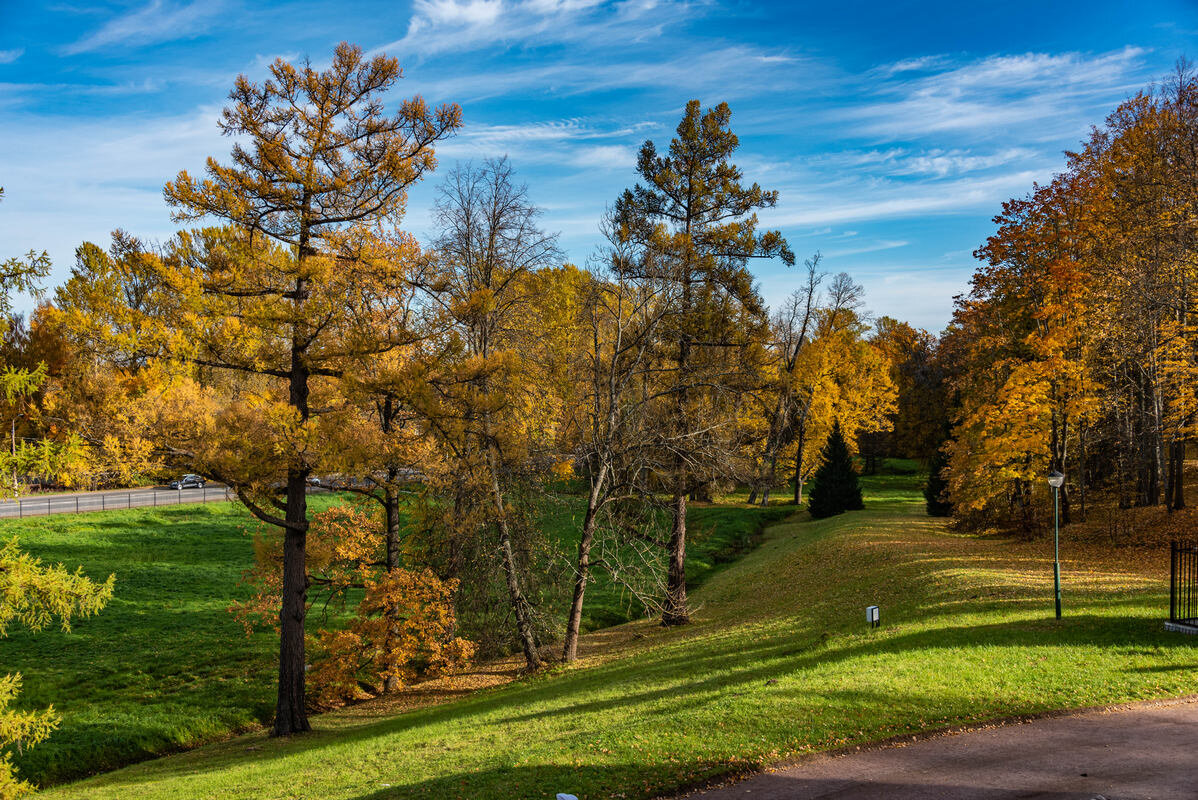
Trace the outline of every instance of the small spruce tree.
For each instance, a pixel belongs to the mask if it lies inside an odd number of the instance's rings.
[[[851,456],[838,421],[836,421],[822,452],[822,463],[813,476],[809,499],[809,511],[814,518],[823,518],[842,513],[848,510],[858,510],[864,507],[857,474],[853,466]]]
[[[924,490],[928,516],[941,517],[952,516],[952,504],[946,499],[947,481],[943,473],[948,464],[948,460],[942,447],[937,449],[930,461],[929,468],[929,475]]]

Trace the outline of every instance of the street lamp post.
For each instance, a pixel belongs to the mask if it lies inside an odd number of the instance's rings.
[[[1059,492],[1064,483],[1065,476],[1058,471],[1053,470],[1047,477],[1047,482],[1053,491],[1054,501],[1054,586],[1056,619],[1060,620],[1062,615],[1061,602],[1059,547]]]

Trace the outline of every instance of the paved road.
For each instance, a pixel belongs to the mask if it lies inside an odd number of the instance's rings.
[[[201,489],[174,490],[164,487],[146,487],[138,489],[24,496],[18,499],[0,501],[0,518],[39,516],[50,514],[74,513],[186,503],[217,502],[232,499],[233,495],[220,485],[208,485]]]
[[[1001,800],[1032,798],[1043,800],[1191,800],[1198,798],[1198,701],[1138,706],[1117,710],[1084,713],[935,737],[900,746],[836,756],[820,756],[776,772],[759,775],[730,785],[688,795],[695,800]]]

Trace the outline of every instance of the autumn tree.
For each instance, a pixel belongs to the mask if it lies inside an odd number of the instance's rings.
[[[1198,81],[1190,64],[1184,60],[1162,84],[1125,101],[1109,116],[1103,129],[1094,133],[1082,151],[1070,157],[1071,173],[1084,191],[1070,193],[1097,199],[1070,214],[1086,227],[1071,248],[1105,282],[1090,285],[1099,300],[1091,307],[1107,335],[1099,337],[1099,344],[1111,357],[1100,374],[1126,417],[1115,447],[1122,451],[1121,480],[1127,502],[1142,505],[1164,504],[1170,511],[1184,505],[1183,464],[1187,441],[1193,437],[1197,408],[1194,401],[1196,334],[1193,321],[1195,265],[1194,238],[1198,231],[1198,186],[1193,175],[1198,127]]]
[[[1198,82],[1184,61],[1169,80],[1122,103],[1076,152],[1067,155],[1066,168],[1050,182],[1004,204],[994,233],[976,255],[984,261],[975,274],[971,292],[959,300],[953,323],[942,342],[956,359],[950,387],[958,408],[950,444],[949,493],[958,520],[966,524],[1009,526],[1033,533],[1047,513],[1048,494],[1041,477],[1050,468],[1066,473],[1068,479],[1060,494],[1062,520],[1084,515],[1088,490],[1109,488],[1120,506],[1162,504],[1171,511],[1185,505],[1183,461],[1198,418],[1194,379],[1198,374],[1198,341],[1192,321],[1198,186],[1193,177],[1195,144],[1198,140]]]
[[[937,355],[938,342],[935,336],[926,331],[890,317],[881,317],[874,322],[874,332],[870,340],[882,353],[889,365],[890,376],[896,390],[896,406],[892,415],[893,427],[887,449],[888,453],[897,457],[915,458],[925,462],[935,454],[946,437],[950,422],[946,406],[944,365]]]
[[[112,596],[115,577],[111,576],[103,583],[97,583],[83,575],[81,570],[69,571],[61,565],[45,566],[40,560],[20,551],[14,538],[0,549],[0,636],[4,636],[10,625],[19,624],[33,631],[42,630],[57,620],[63,631],[69,631],[72,618],[90,616],[100,611]],[[52,707],[42,711],[18,711],[7,707],[20,691],[21,677],[18,673],[0,677],[0,747],[30,747],[46,739],[58,724],[59,717]],[[34,791],[32,786],[16,777],[11,760],[11,753],[6,750],[0,760],[0,798],[7,800]]]
[[[754,184],[745,187],[740,169],[731,160],[740,143],[729,127],[731,112],[726,103],[703,112],[698,100],[691,100],[665,155],[649,140],[640,149],[636,168],[643,182],[624,192],[614,207],[620,236],[642,248],[643,257],[628,265],[628,269],[671,287],[677,303],[663,331],[658,392],[668,403],[661,411],[660,424],[673,433],[686,432],[685,437],[671,435],[672,463],[664,480],[672,501],[673,528],[668,542],[668,579],[663,624],[672,625],[688,622],[685,571],[687,498],[727,462],[728,445],[720,439],[731,428],[737,396],[754,371],[749,362],[760,357],[766,314],[746,264],[753,258],[779,258],[789,266],[794,256],[778,231],[759,232],[755,210],[774,207],[778,194]]]
[[[396,346],[384,352],[360,351],[347,362],[336,390],[342,412],[337,414],[338,426],[327,431],[332,438],[321,483],[328,489],[354,493],[374,501],[383,518],[382,528],[385,546],[379,563],[389,572],[400,569],[404,532],[401,520],[403,501],[421,492],[420,479],[433,455],[428,431],[408,400],[412,385],[421,383],[428,358],[423,345],[436,334],[436,326],[421,307],[419,285],[429,269],[430,259],[409,234],[382,225],[361,232],[365,241],[357,248],[358,256],[380,264],[403,265],[407,270],[383,292],[372,292],[359,297],[359,313],[365,323],[392,329]],[[399,679],[392,675],[383,681],[386,692],[400,688]]]
[[[975,274],[973,294],[959,304],[959,337],[969,336],[968,344],[986,364],[957,378],[962,408],[951,448],[954,455],[950,473],[953,501],[959,512],[977,511],[1004,498],[1025,529],[1030,523],[1032,492],[1046,471],[1071,467],[1074,425],[1087,414],[1093,382],[1083,359],[1088,326],[1083,319],[1089,285],[1083,266],[1066,245],[1071,227],[1065,198],[1070,191],[1069,178],[1062,177],[1025,199],[1007,203],[999,218],[1000,230],[977,254],[989,263]],[[1070,520],[1070,491],[1061,491],[1062,520]]]
[[[0,342],[0,362],[6,369],[20,371],[30,375],[43,372],[44,378],[27,393],[18,393],[10,403],[7,397],[0,404],[0,418],[13,420],[17,440],[54,438],[56,431],[53,423],[43,412],[49,383],[73,367],[75,355],[60,326],[55,324],[53,307],[43,302],[29,315],[13,315],[9,318],[7,332]]]
[[[361,507],[340,505],[314,516],[309,529],[307,569],[311,603],[344,611],[352,596],[358,597],[347,625],[327,625],[311,635],[311,679],[314,698],[318,704],[327,707],[435,677],[465,666],[473,655],[474,645],[458,636],[454,603],[457,581],[443,581],[426,568],[406,568],[389,563],[387,531],[378,514],[370,514],[371,501],[359,501]],[[277,624],[277,595],[281,591],[283,551],[278,540],[285,534],[275,526],[267,526],[255,535],[256,564],[248,577],[254,594],[232,608],[248,631],[264,622]]]
[[[473,553],[473,569],[485,565],[482,575],[494,574],[490,567],[496,555],[517,640],[529,670],[541,667],[540,642],[529,586],[535,575],[531,567],[534,533],[522,491],[545,465],[555,438],[538,381],[542,376],[531,341],[537,336],[520,322],[528,319],[531,302],[529,278],[536,270],[554,265],[560,259],[555,236],[543,232],[538,225],[539,210],[529,200],[526,186],[516,183],[510,161],[500,159],[453,169],[441,187],[434,215],[440,232],[435,242],[436,270],[421,287],[443,316],[442,354],[428,372],[423,391],[409,399],[429,429],[439,453],[439,464],[425,476],[438,499],[433,508],[437,528],[457,554]],[[447,569],[456,578],[461,561]]]
[[[141,358],[168,358],[217,378],[203,389],[212,413],[183,442],[167,443],[175,460],[228,483],[257,518],[283,530],[278,702],[272,733],[282,735],[306,731],[304,623],[306,611],[307,478],[328,455],[339,414],[349,413],[338,392],[338,382],[368,353],[385,353],[410,342],[399,309],[369,302],[397,291],[408,280],[410,264],[379,257],[370,232],[399,218],[408,187],[434,167],[433,145],[460,125],[456,105],[430,110],[420,97],[405,101],[388,115],[382,97],[402,77],[396,60],[382,56],[366,59],[359,48],[342,43],[326,71],[276,60],[262,85],[240,76],[220,121],[221,132],[237,138],[228,165],[209,158],[204,180],[182,172],[163,191],[178,220],[218,219],[227,226],[181,232],[158,253],[143,247],[108,289],[89,299],[93,311],[80,316],[95,323],[96,332],[126,338],[126,349]],[[87,290],[104,287],[107,276],[80,273],[80,285]],[[235,390],[224,398],[214,388],[229,377],[237,378]]]
[[[29,401],[44,383],[47,369],[43,361],[31,362],[13,351],[13,344],[19,344],[24,332],[24,325],[12,317],[12,294],[25,293],[36,298],[42,295],[41,281],[49,272],[51,265],[47,252],[32,251],[21,257],[9,257],[0,263],[0,339],[8,351],[0,365],[0,395],[9,407],[12,420],[26,416]],[[9,491],[18,491],[17,477],[37,462],[37,454],[23,445],[21,454],[17,452],[15,440],[7,454],[0,450],[0,474],[11,474],[12,480]],[[50,450],[51,445],[48,441],[43,447],[48,472],[58,472],[55,455]],[[17,337],[10,336],[15,323]],[[0,201],[5,191],[0,187]]]
[[[822,448],[835,422],[839,422],[845,439],[852,447],[860,434],[889,430],[896,396],[885,354],[866,337],[868,328],[860,313],[864,291],[845,272],[833,278],[816,311],[810,341],[799,351],[786,377],[793,396],[786,451],[792,463],[793,502],[802,502],[804,485],[822,462]]]
[[[803,394],[808,387],[799,382],[800,359],[806,356],[816,332],[820,313],[820,285],[826,275],[818,269],[822,256],[818,253],[805,261],[806,277],[803,286],[792,293],[771,320],[769,350],[770,356],[763,385],[754,395],[760,407],[765,427],[764,435],[754,442],[754,470],[749,503],[755,502],[760,492],[762,506],[768,505],[771,491],[778,482],[779,461],[785,449],[794,442],[810,399]]]
[[[575,449],[586,483],[585,502],[574,571],[573,592],[564,635],[563,660],[569,662],[576,659],[586,589],[594,567],[604,568],[614,581],[638,572],[620,553],[644,551],[635,548],[642,543],[658,544],[651,523],[655,504],[653,475],[672,466],[663,458],[672,443],[654,423],[652,394],[645,389],[654,384],[655,354],[664,320],[672,311],[676,300],[666,293],[677,287],[645,279],[629,262],[644,256],[621,237],[611,219],[606,219],[602,228],[607,244],[598,255],[582,311],[587,321],[588,345],[576,353],[575,371],[582,376],[584,399],[577,407],[578,442]],[[597,547],[603,550],[601,557],[594,556]]]
[[[938,450],[929,461],[928,470],[928,476],[923,490],[926,510],[929,516],[942,517],[952,516],[952,504],[947,500],[948,484],[943,473],[948,465],[948,460],[945,454]]]
[[[12,293],[26,293],[38,297],[41,293],[41,282],[49,273],[51,262],[47,253],[32,250],[23,256],[10,256],[0,263],[0,337],[6,333],[12,312]],[[4,189],[0,186],[0,202],[4,197]]]

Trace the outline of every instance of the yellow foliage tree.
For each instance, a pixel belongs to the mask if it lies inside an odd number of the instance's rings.
[[[306,731],[304,638],[308,477],[329,458],[339,428],[348,413],[339,382],[366,357],[411,343],[402,307],[387,302],[412,274],[401,236],[381,241],[377,231],[393,228],[403,211],[407,188],[435,166],[433,146],[461,124],[457,105],[431,110],[419,96],[399,103],[393,114],[384,113],[383,96],[402,77],[397,61],[382,55],[367,59],[358,47],[341,44],[326,71],[276,60],[262,85],[239,76],[219,124],[223,133],[237,138],[228,165],[209,158],[203,180],[182,171],[163,191],[178,221],[215,218],[228,226],[181,232],[159,251],[133,247],[113,274],[89,269],[80,274],[81,323],[135,361],[167,359],[184,363],[193,377],[206,376],[202,390],[222,401],[179,442],[159,439],[177,461],[229,484],[256,517],[283,530],[278,697],[273,733],[282,735]]]

